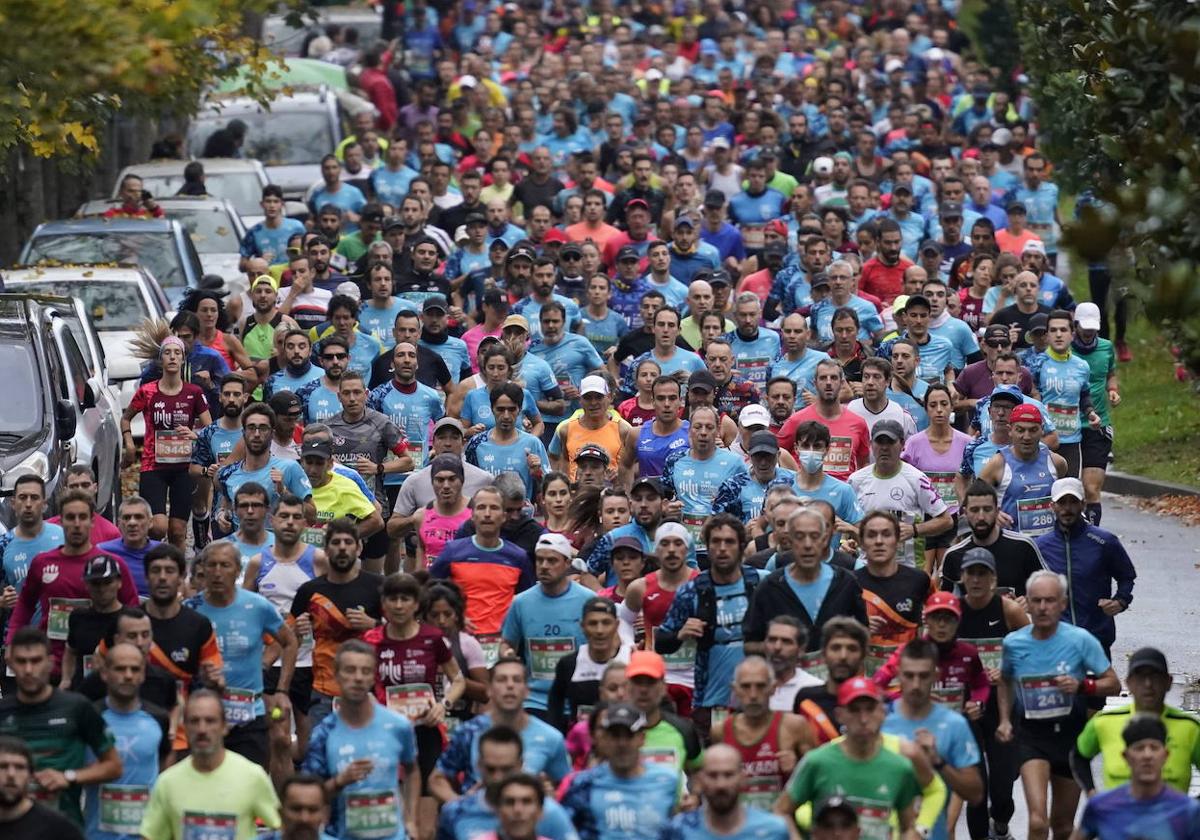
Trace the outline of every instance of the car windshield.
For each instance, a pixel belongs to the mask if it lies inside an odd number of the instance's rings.
[[[240,245],[235,230],[227,212],[222,207],[193,208],[184,207],[172,207],[165,212],[168,217],[178,220],[185,229],[200,254],[238,253]]]
[[[81,299],[90,315],[97,331],[127,331],[135,329],[140,322],[150,316],[138,284],[132,281],[107,280],[99,281],[81,278],[77,280],[19,282],[10,284],[10,290]]]
[[[163,288],[181,288],[187,285],[185,272],[178,249],[170,233],[128,232],[103,230],[85,233],[43,234],[32,241],[28,252],[23,261],[30,264],[48,261],[75,264],[100,263],[126,263],[143,265]]]
[[[38,431],[43,425],[41,396],[44,389],[39,380],[34,357],[27,344],[17,342],[11,334],[0,337],[0,370],[4,370],[5,386],[15,398],[0,400],[0,438],[22,438]]]
[[[240,215],[261,215],[260,201],[263,184],[253,171],[223,173],[206,173],[204,184],[209,195],[229,200]],[[148,176],[143,178],[144,189],[160,199],[175,196],[184,183],[182,173],[176,175]]]
[[[316,164],[336,145],[327,112],[320,109],[298,110],[283,110],[283,103],[277,103],[275,112],[245,113],[236,115],[247,127],[243,148],[244,154],[269,166]],[[189,149],[193,155],[202,154],[207,137],[234,118],[223,115],[210,115],[197,118],[189,131]]]
[[[311,30],[293,27],[286,16],[271,16],[264,21],[262,40],[273,52],[296,56],[300,55]],[[360,15],[349,18],[344,18],[327,10],[323,13],[317,9],[319,25],[335,24],[357,30],[359,43],[370,44],[379,39],[382,33],[382,17],[378,16],[374,19],[365,18]]]

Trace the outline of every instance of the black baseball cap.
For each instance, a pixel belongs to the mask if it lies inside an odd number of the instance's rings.
[[[984,566],[989,569],[994,573],[996,572],[996,565],[994,557],[991,551],[982,547],[973,547],[965,552],[960,563],[960,569],[964,570],[969,567],[976,566]]]
[[[1027,333],[1040,332],[1046,331],[1048,327],[1048,314],[1040,312],[1033,315],[1030,321],[1027,329]]]
[[[920,246],[919,253],[934,252],[940,255],[943,253],[942,245],[935,240],[927,239]]]
[[[606,466],[610,463],[610,457],[608,452],[600,445],[593,443],[589,443],[582,446],[576,454],[574,460],[577,462],[584,459],[591,459],[598,460]]]
[[[961,203],[955,202],[944,202],[939,209],[939,214],[940,218],[961,218],[963,215],[963,207]]]
[[[396,229],[405,229],[405,224],[402,218],[394,216],[385,219],[382,226],[382,231],[386,233]]]
[[[999,324],[993,324],[986,327],[983,336],[985,341],[992,339],[1009,339],[1009,330],[1007,326]]]
[[[330,441],[314,439],[302,443],[301,456],[302,459],[309,456],[316,456],[328,460],[332,459],[332,445]]]
[[[717,385],[715,378],[711,372],[707,370],[700,370],[691,374],[688,380],[687,386],[687,390],[690,391],[697,388],[715,392]]]
[[[537,255],[536,249],[527,241],[523,240],[514,244],[507,255],[506,260],[510,262],[516,259],[521,258],[527,259],[531,262],[535,262]]]
[[[617,703],[608,707],[604,713],[601,725],[606,731],[616,728],[625,728],[632,732],[637,732],[643,729],[646,723],[645,718],[639,710],[631,704],[623,703]]]
[[[892,193],[895,194],[900,192],[904,192],[912,196],[913,191],[909,185],[900,183],[894,185],[892,189]]]
[[[703,206],[712,209],[724,207],[726,202],[726,198],[724,193],[718,190],[710,189],[705,193],[703,201]]]
[[[84,582],[100,582],[121,577],[121,569],[117,562],[111,555],[101,554],[90,559],[86,564],[83,576]]]
[[[448,305],[446,298],[440,294],[434,294],[425,299],[422,306],[422,312],[427,312],[435,310],[439,310],[443,312],[447,311]]]
[[[1159,649],[1151,647],[1144,647],[1135,651],[1130,657],[1128,663],[1128,673],[1132,673],[1139,668],[1149,668],[1163,674],[1170,673],[1165,655]]]
[[[761,453],[766,454],[777,454],[779,451],[779,445],[775,434],[769,431],[763,430],[751,434],[747,453],[752,456]]]
[[[707,281],[713,286],[720,285],[732,286],[733,282],[728,271],[723,268],[719,268],[712,271]]]
[[[508,310],[508,301],[506,296],[499,288],[489,288],[483,294],[481,298],[482,305],[487,306],[503,308],[504,310]]]
[[[875,423],[871,429],[871,440],[873,441],[881,437],[886,437],[891,439],[896,442],[902,442],[905,438],[904,432],[902,427],[898,421],[891,419],[881,419]]]
[[[466,215],[464,222],[465,225],[478,224],[487,224],[487,218],[483,213],[475,212],[471,212]]]
[[[600,596],[595,596],[588,599],[584,604],[581,615],[585,616],[590,613],[595,612],[602,612],[617,618],[617,610],[614,602],[608,598]]]
[[[617,251],[616,260],[618,262],[629,260],[639,261],[640,258],[635,247],[631,245],[624,245]]]
[[[278,415],[285,415],[289,413],[294,409],[302,407],[302,402],[298,396],[293,392],[287,390],[283,390],[274,393],[270,398],[268,404],[273,411]]]
[[[642,476],[635,479],[630,488],[631,494],[641,487],[645,487],[650,489],[661,497],[665,494],[659,477]]]

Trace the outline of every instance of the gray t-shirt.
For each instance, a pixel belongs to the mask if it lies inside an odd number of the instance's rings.
[[[407,477],[401,488],[392,512],[397,515],[410,516],[417,510],[425,507],[435,500],[431,475],[431,467],[427,466]],[[467,462],[463,461],[464,478],[463,495],[469,500],[479,488],[494,484],[494,476],[487,471]]]
[[[366,458],[377,464],[385,461],[389,453],[402,454],[407,441],[403,432],[382,413],[366,408],[363,417],[354,422],[346,421],[343,411],[328,418],[326,422],[331,431],[334,459],[353,468],[358,458]],[[374,479],[374,492],[381,498],[385,498],[382,477]]]

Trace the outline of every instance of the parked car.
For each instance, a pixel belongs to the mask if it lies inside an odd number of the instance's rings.
[[[312,9],[310,13],[316,16],[315,21],[306,14],[300,27],[293,26],[286,15],[279,14],[267,16],[263,21],[260,37],[261,42],[273,52],[290,57],[305,55],[310,38],[323,33],[327,25],[351,26],[358,31],[360,44],[371,44],[382,36],[382,13],[372,6],[326,6]]]
[[[188,153],[194,156],[201,154],[209,136],[235,118],[247,125],[242,150],[245,155],[262,163],[270,182],[279,185],[287,199],[301,200],[309,187],[320,179],[320,160],[340,143],[343,136],[342,122],[336,94],[326,86],[313,89],[294,88],[290,93],[281,92],[270,103],[269,110],[249,97],[212,95],[203,102],[201,109],[190,125],[187,137]]]
[[[205,170],[205,186],[211,196],[229,200],[240,215],[247,228],[263,220],[260,204],[262,187],[269,183],[267,174],[260,161],[226,158],[199,159]],[[162,159],[125,167],[114,183],[111,198],[118,200],[121,182],[126,175],[133,174],[142,178],[145,190],[158,200],[174,197],[184,183],[183,171],[189,160]]]
[[[137,326],[145,319],[169,319],[173,314],[168,299],[153,277],[140,266],[101,266],[74,265],[49,267],[20,267],[5,271],[3,277],[6,291],[69,298],[79,302],[85,319],[90,321],[90,332],[96,336],[98,347],[94,354],[101,357],[100,367],[106,370],[106,380],[118,396],[119,410],[128,406],[138,385],[142,364],[132,353],[132,342]],[[134,418],[134,436],[140,440],[142,417]]]
[[[169,198],[157,198],[156,203],[163,208],[167,218],[177,220],[183,225],[198,253],[205,273],[218,275],[224,279],[226,289],[235,295],[247,291],[248,282],[244,273],[239,270],[240,244],[246,232],[246,228],[239,214],[227,198],[176,196]],[[81,207],[77,215],[84,217],[100,216],[115,204],[119,204],[119,200],[98,200],[88,202]]]
[[[67,298],[13,293],[0,294],[0,364],[10,398],[0,401],[0,477],[0,517],[12,526],[12,512],[7,500],[19,475],[33,473],[46,480],[48,498],[53,498],[68,468],[74,464],[90,465],[98,480],[98,507],[112,514],[120,500],[121,433],[119,423],[120,409],[105,381],[103,368],[96,370],[86,341],[81,344],[76,337],[76,329],[91,330],[86,318],[80,318],[82,304]]]
[[[177,305],[187,288],[197,288],[204,271],[197,249],[181,223],[171,219],[108,219],[87,218],[42,223],[34,232],[22,251],[19,261],[22,265],[52,264],[135,264],[143,266],[157,282],[173,305]]]

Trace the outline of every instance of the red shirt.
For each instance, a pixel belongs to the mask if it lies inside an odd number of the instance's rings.
[[[98,513],[93,516],[93,523],[90,535],[90,541],[93,546],[122,537],[119,529],[111,522]],[[54,524],[61,524],[61,517],[57,515],[46,520],[48,522]]]
[[[851,473],[868,463],[870,455],[869,442],[869,430],[866,423],[862,418],[843,407],[839,418],[831,421],[819,415],[816,403],[795,413],[787,420],[776,434],[780,446],[796,456],[796,429],[803,422],[811,420],[821,423],[829,429],[831,440],[824,459],[824,471],[834,478],[845,481]]]
[[[358,85],[379,111],[378,128],[384,131],[390,131],[396,120],[398,113],[398,108],[394,86],[385,73],[378,68],[366,68],[361,71]]]
[[[97,556],[111,556],[121,570],[122,582],[117,598],[126,606],[139,606],[139,597],[134,580],[125,562],[120,558],[93,547],[86,554],[66,555],[60,547],[37,555],[31,561],[26,579],[9,621],[6,642],[10,644],[13,636],[18,629],[31,624],[36,609],[40,608],[40,617],[37,627],[46,630],[51,639],[55,673],[59,670],[66,639],[68,618],[72,610],[90,606],[90,596],[82,575],[88,561]]]
[[[773,280],[769,270],[764,268],[745,277],[739,282],[736,290],[739,294],[746,291],[751,291],[759,297],[761,302],[765,304],[772,286]]]
[[[645,423],[652,422],[657,417],[654,408],[644,408],[639,405],[636,395],[620,403],[617,408],[618,414],[635,428],[638,428]]]
[[[432,687],[435,698],[440,699],[442,695],[442,682],[440,669],[453,655],[448,642],[440,630],[432,625],[421,622],[416,636],[406,640],[399,640],[388,637],[386,624],[379,626],[365,633],[364,640],[373,645],[377,652],[377,665],[375,695],[379,703],[388,705],[388,687],[404,685],[424,685]]]
[[[883,264],[877,255],[863,265],[859,281],[859,293],[866,292],[880,299],[883,303],[890,305],[902,291],[904,271],[914,263],[901,256],[896,265],[890,266]]]
[[[145,415],[144,443],[142,457],[142,471],[147,472],[162,468],[186,470],[190,462],[191,440],[175,430],[180,427],[193,428],[200,417],[208,409],[202,388],[190,383],[183,383],[181,392],[172,396],[159,392],[160,382],[156,381],[140,386],[131,400],[130,408]]]

